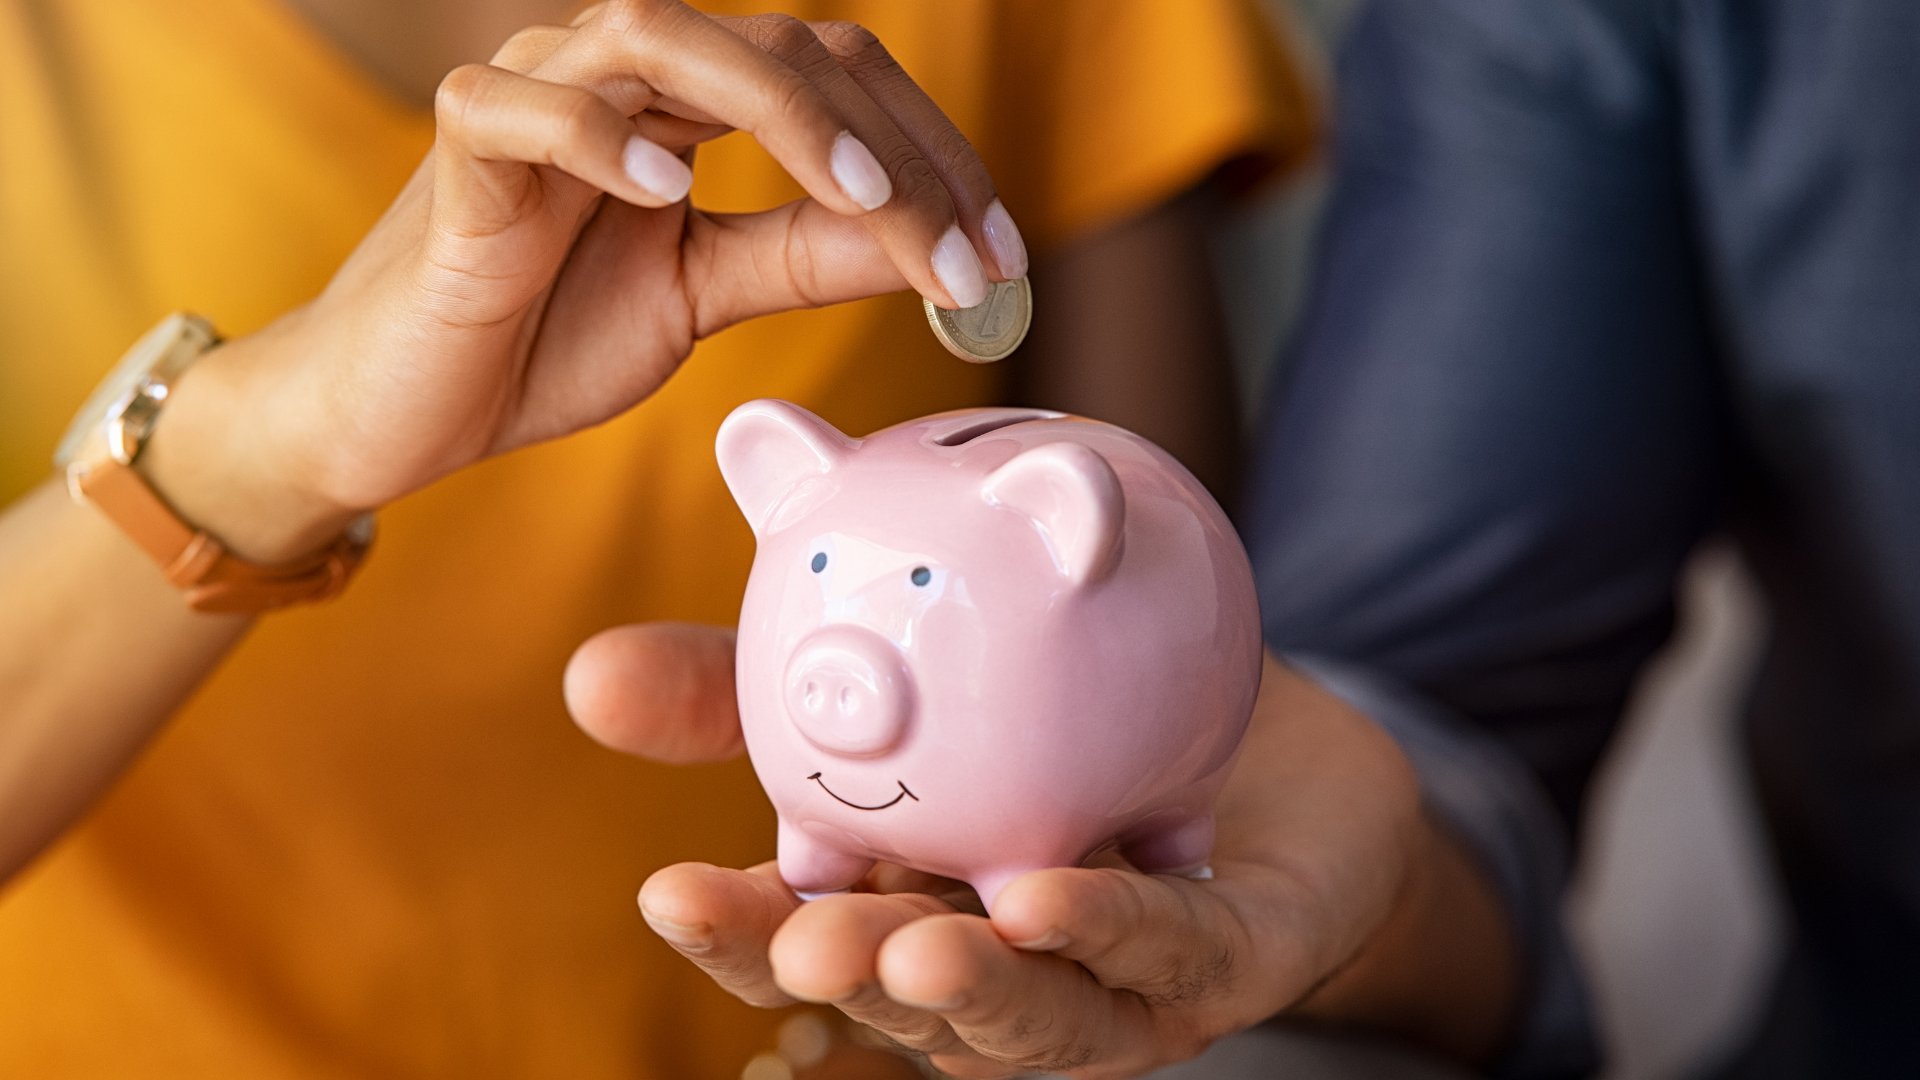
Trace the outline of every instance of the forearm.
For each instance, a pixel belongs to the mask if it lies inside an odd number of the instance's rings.
[[[1495,891],[1459,844],[1445,829],[1423,816],[1406,881],[1392,912],[1347,966],[1339,969],[1294,1011],[1302,1018],[1382,1030],[1464,1061],[1484,1063],[1497,1053],[1512,1025],[1517,987],[1516,942]]]
[[[1273,865],[1292,868],[1329,916],[1317,924],[1356,936],[1332,936],[1306,944],[1319,954],[1320,979],[1288,1010],[1289,1017],[1385,1032],[1464,1061],[1484,1062],[1499,1050],[1511,1024],[1518,983],[1515,936],[1497,893],[1457,840],[1422,809],[1418,779],[1396,741],[1373,720],[1290,667],[1269,662],[1261,698],[1234,780],[1221,801],[1224,847],[1266,845]],[[1228,821],[1258,827],[1259,837],[1227,837]]]
[[[73,501],[60,481],[52,478],[0,515],[0,670],[0,880],[8,878],[57,836],[103,792],[243,634],[248,618],[194,613],[148,557],[97,509]],[[186,520],[206,529],[243,557],[272,564],[311,551],[331,538],[349,515],[304,494],[271,439],[247,426],[260,413],[247,377],[262,349],[271,350],[282,331],[276,328],[211,351],[177,384],[138,465],[145,479]]]
[[[0,881],[10,877],[69,826],[115,778],[243,633],[247,619],[192,613],[148,558],[92,508],[75,504],[57,481],[49,481],[0,516],[0,643]]]

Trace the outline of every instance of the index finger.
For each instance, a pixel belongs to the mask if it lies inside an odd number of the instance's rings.
[[[768,957],[769,944],[778,929],[800,903],[779,881],[777,870],[771,862],[742,872],[700,863],[681,863],[651,874],[640,893],[639,906],[649,926],[674,948],[706,972],[721,987],[753,1006],[772,1007],[788,1004],[795,1000],[776,984]]]
[[[812,23],[816,35],[846,73],[895,124],[941,181],[954,203],[961,224],[973,245],[991,254],[1001,280],[1025,277],[1029,268],[1029,256],[1022,236],[1001,201],[985,163],[966,137],[921,86],[904,70],[877,36],[857,23],[842,21]]]
[[[871,150],[850,132],[848,122],[807,78],[680,0],[611,0],[543,63],[536,73],[540,78],[594,88],[617,106],[637,113],[663,96],[690,106],[720,122],[751,134],[814,199],[838,213],[856,217],[886,204],[892,197],[891,182]]]
[[[1092,1067],[1109,1074],[1124,1069],[1129,1076],[1188,1050],[1163,1048],[1159,1021],[1139,996],[1114,991],[1096,982],[1085,968],[1056,956],[1021,952],[1006,946],[984,917],[956,914],[931,916],[908,923],[888,937],[880,951],[877,968],[888,997],[900,1003],[937,1013],[972,1052],[1003,1064],[1047,1072],[1066,1072]],[[951,1070],[965,1062],[966,1054],[947,1050],[933,1052],[934,1064]]]

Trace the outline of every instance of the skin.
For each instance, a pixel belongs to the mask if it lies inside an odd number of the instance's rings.
[[[715,25],[670,2],[598,6],[574,27],[540,26],[516,35],[488,69],[442,74],[515,26],[559,16],[545,0],[288,0],[349,56],[405,100],[436,100],[441,135],[419,173],[322,296],[263,330],[210,353],[179,386],[140,467],[183,515],[258,561],[290,558],[329,540],[347,520],[489,455],[588,426],[645,398],[702,335],[755,314],[911,287],[941,303],[952,301],[929,269],[930,244],[956,219],[992,278],[1007,275],[980,241],[992,181],[924,100],[860,98],[836,72],[872,44],[856,30],[769,19]],[[1420,818],[1403,760],[1371,725],[1291,674],[1269,672],[1259,731],[1223,807],[1217,880],[1206,885],[1143,877],[1120,868],[1047,871],[1014,884],[1000,924],[981,919],[964,889],[882,866],[874,890],[801,909],[765,866],[746,872],[682,866],[660,872],[645,893],[649,921],[735,993],[760,1004],[825,999],[964,1075],[1002,1075],[1024,1065],[1073,1064],[1082,1075],[1121,1075],[1190,1053],[1216,1035],[1280,1011],[1376,1024],[1473,1057],[1496,1040],[1511,992],[1509,949],[1491,895],[1448,839]],[[193,614],[114,527],[49,482],[0,513],[0,880],[12,875],[86,810],[244,633],[250,619]],[[1033,271],[1061,323],[1029,345],[1029,396],[1146,431],[1222,491],[1233,447],[1218,397],[1225,369],[1196,254],[1208,208],[1203,197],[1179,201],[1079,243]],[[568,697],[590,732],[665,761],[707,761],[741,751],[731,689],[731,639],[689,628],[629,628],[594,639],[568,674]],[[618,168],[618,140],[637,134],[679,154],[735,125],[752,131],[812,197],[758,216],[717,219],[637,186]],[[918,196],[868,213],[834,183],[830,142],[847,125],[884,153],[894,187]],[[638,717],[632,685],[657,707]]]
[[[1000,1077],[1038,1070],[1080,1077],[1126,1077],[1193,1056],[1216,1038],[1275,1016],[1375,1029],[1468,1063],[1484,1062],[1501,1044],[1515,996],[1516,958],[1498,901],[1458,843],[1422,814],[1416,777],[1395,743],[1368,719],[1271,657],[1242,754],[1220,802],[1211,882],[1141,874],[1120,863],[1033,872],[1007,885],[990,920],[964,885],[883,864],[856,891],[803,904],[782,883],[773,862],[738,871],[689,862],[654,873],[639,895],[643,915],[656,932],[743,1001],[769,1007],[800,1001],[831,1004],[958,1077]],[[630,753],[679,762],[722,759],[743,750],[734,704],[731,633],[709,628],[655,624],[611,629],[582,646],[567,671],[568,703],[581,727],[602,743]],[[659,700],[641,703],[621,689],[637,684],[665,688]]]
[[[912,288],[944,305],[953,301],[931,265],[934,245],[955,223],[982,253],[981,218],[996,196],[984,166],[938,110],[860,28],[772,17],[719,23],[672,0],[633,0],[592,7],[571,27],[537,26],[514,35],[489,64],[457,67],[438,84],[436,144],[413,179],[320,296],[259,332],[209,352],[179,383],[139,465],[149,481],[179,512],[255,562],[282,562],[324,545],[353,518],[484,458],[598,423],[642,401],[667,379],[699,338],[758,314]],[[0,879],[12,874],[74,821],[120,772],[246,630],[247,619],[193,614],[114,527],[50,481],[0,514],[0,846]],[[735,127],[751,132],[809,193],[809,198],[753,215],[710,216],[636,182],[621,165],[637,138],[657,163]],[[843,188],[831,162],[846,131],[884,153],[888,198],[870,211]]]
[[[976,246],[992,180],[935,108],[896,92],[868,122],[886,133],[895,175],[936,175],[912,204],[869,215],[833,187],[818,116],[766,117],[751,87],[792,84],[764,60],[805,63],[823,80],[873,45],[854,27],[807,28],[780,18],[722,24],[738,40],[715,55],[670,38],[623,35],[658,10],[695,25],[678,4],[599,5],[563,26],[570,4],[543,0],[286,0],[323,35],[400,99],[440,106],[441,138],[407,188],[322,295],[261,331],[212,351],[179,383],[139,465],[151,485],[192,521],[255,561],[289,559],[329,541],[348,520],[482,457],[587,426],[640,400],[671,373],[695,337],[756,313],[915,287],[946,303],[927,266],[930,240],[956,213]],[[0,882],[18,872],[107,789],[249,628],[249,618],[193,614],[116,528],[49,480],[0,516],[0,827]],[[651,53],[693,56],[721,74],[698,91],[639,112],[638,77],[619,87],[641,130],[676,144],[726,131],[683,114],[734,111],[820,196],[754,217],[709,217],[637,190],[614,172],[609,148],[584,148],[611,129],[605,112],[568,147],[525,140],[558,129],[510,72],[535,70],[575,37],[574,56],[624,76],[646,71]],[[1096,343],[1067,337],[1028,346],[1023,366],[1081,372],[1048,401],[1141,426],[1155,394],[1132,403],[1101,395],[1113,370],[1147,373],[1129,383],[1172,388],[1225,363],[1199,333],[1169,346],[1095,354]],[[1118,259],[1175,263],[1190,257],[1207,222],[1189,199],[1074,244],[1032,271],[1059,304],[1084,310],[1110,282],[1098,272]],[[1194,463],[1231,457],[1231,432],[1203,416],[1161,408],[1163,445]],[[1165,298],[1156,310],[1116,293],[1112,317],[1203,318]],[[452,67],[488,53],[517,27],[524,28],[493,58],[499,73]],[[574,66],[538,73],[554,87],[593,82]],[[586,177],[524,159],[568,161]],[[561,227],[542,228],[539,209],[558,211]],[[990,277],[1010,271],[983,255]]]
[[[1099,417],[1141,434],[1175,454],[1225,504],[1236,492],[1241,453],[1238,404],[1206,245],[1220,206],[1210,184],[1047,253],[1032,264],[1030,276],[1044,308],[1012,368],[1012,401]],[[494,45],[528,22],[566,22],[579,0],[299,0],[284,0],[399,98],[423,104],[430,102],[442,73],[473,57],[488,55]]]

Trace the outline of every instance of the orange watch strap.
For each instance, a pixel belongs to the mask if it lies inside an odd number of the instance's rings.
[[[215,536],[187,525],[133,468],[105,455],[97,460],[73,465],[69,476],[73,488],[115,523],[159,564],[170,583],[181,589],[190,608],[202,612],[253,613],[302,602],[325,600],[340,592],[364,558],[371,536],[359,529],[350,529],[325,548],[298,560],[271,566],[249,563],[230,554]]]

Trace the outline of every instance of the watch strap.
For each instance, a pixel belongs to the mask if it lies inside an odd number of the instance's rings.
[[[216,537],[188,525],[133,468],[107,455],[69,467],[69,484],[75,495],[96,506],[159,564],[169,582],[181,590],[190,608],[202,612],[253,613],[303,602],[323,601],[341,592],[364,557],[372,539],[372,518],[363,517],[325,548],[301,559],[270,566],[248,562],[232,555]]]

